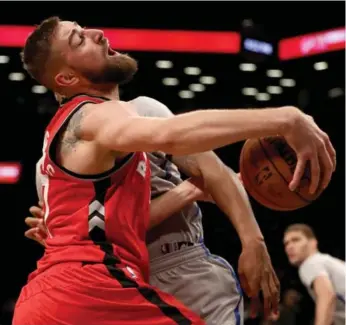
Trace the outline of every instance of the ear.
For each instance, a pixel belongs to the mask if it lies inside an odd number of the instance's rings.
[[[78,83],[79,81],[79,80],[78,76],[71,71],[65,72],[59,72],[55,77],[55,81],[58,87],[65,87],[72,86]]]

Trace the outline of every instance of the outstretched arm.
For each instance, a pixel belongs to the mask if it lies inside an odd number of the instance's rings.
[[[295,118],[301,114],[296,108],[289,107],[274,109],[249,110],[245,109],[219,110],[200,110],[166,118],[150,117],[141,117],[136,114],[133,106],[129,103],[117,101],[109,101],[98,104],[87,104],[81,109],[84,114],[80,119],[79,135],[86,140],[94,140],[102,146],[115,151],[126,152],[144,151],[148,152],[159,151],[179,155],[201,152],[233,143],[250,138],[271,135],[282,134],[293,125]]]
[[[275,135],[283,135],[291,147],[295,150],[298,160],[293,179],[289,187],[293,190],[297,187],[304,172],[306,163],[310,160],[312,178],[311,191],[315,192],[319,185],[320,175],[324,175],[322,187],[326,187],[330,180],[335,164],[335,151],[326,134],[319,129],[312,119],[300,112],[296,107],[285,107],[274,109],[259,109],[255,110],[243,109],[219,110],[201,110],[166,118],[159,118],[139,117],[135,112],[131,103],[116,101],[109,101],[98,104],[87,104],[73,117],[79,121],[74,135],[83,140],[92,141],[108,150],[126,153],[140,151],[162,151],[176,155],[181,155],[202,152],[251,138]]]

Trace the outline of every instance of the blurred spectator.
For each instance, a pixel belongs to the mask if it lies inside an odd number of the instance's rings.
[[[299,303],[301,299],[300,293],[293,289],[289,289],[284,292],[282,302],[280,306],[278,315],[272,315],[269,320],[264,320],[260,325],[297,325],[297,314],[299,311]]]
[[[1,307],[0,320],[0,324],[3,325],[8,325],[12,323],[12,318],[15,305],[16,302],[15,299],[9,299],[5,301],[5,302]]]

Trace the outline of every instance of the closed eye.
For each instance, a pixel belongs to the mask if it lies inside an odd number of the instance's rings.
[[[79,44],[77,45],[79,46],[83,44],[85,40],[85,36],[82,34],[81,33],[80,38],[81,40]]]

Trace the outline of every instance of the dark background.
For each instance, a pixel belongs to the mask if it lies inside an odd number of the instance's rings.
[[[265,208],[253,201],[253,208],[265,237],[274,265],[281,279],[282,289],[295,288],[304,294],[301,303],[300,324],[306,325],[313,317],[313,305],[297,277],[297,272],[288,265],[282,246],[282,235],[286,226],[295,222],[303,222],[312,226],[318,235],[321,250],[343,259],[345,254],[345,232],[344,217],[345,195],[344,191],[345,169],[345,96],[345,52],[342,50],[284,62],[279,62],[275,53],[269,57],[254,56],[250,57],[242,53],[234,55],[220,54],[201,54],[130,52],[139,62],[140,69],[134,81],[121,90],[124,101],[140,95],[151,96],[163,102],[176,113],[199,108],[211,108],[264,107],[286,105],[296,105],[313,116],[322,129],[328,133],[337,151],[339,164],[330,185],[320,198],[308,207],[289,213],[275,212]],[[234,31],[276,44],[282,38],[339,27],[345,26],[344,2],[188,2],[179,2],[70,2],[11,2],[3,2],[0,14],[0,24],[35,25],[48,16],[57,15],[66,20],[74,20],[89,27],[117,27],[191,30],[217,30]],[[23,167],[22,177],[17,185],[0,185],[2,213],[1,260],[1,275],[0,306],[4,304],[0,320],[4,324],[10,324],[9,302],[14,301],[43,251],[39,245],[23,237],[26,228],[23,221],[28,214],[28,208],[37,202],[34,180],[35,164],[41,154],[44,129],[56,107],[51,93],[33,94],[30,89],[36,83],[27,76],[24,81],[9,81],[8,76],[10,72],[23,72],[19,57],[19,48],[0,48],[0,55],[8,55],[11,59],[8,64],[0,64],[1,99],[1,140],[0,161],[20,161]],[[203,204],[206,243],[213,253],[220,254],[236,266],[241,247],[236,234],[231,225],[218,209],[208,204]],[[271,68],[281,69],[285,78],[293,78],[296,82],[295,87],[284,89],[282,94],[273,95],[270,101],[258,102],[254,97],[242,95],[242,87],[254,87],[264,91],[268,85],[278,85],[278,80],[267,76],[265,71]],[[178,91],[197,81],[198,77],[185,75],[182,69],[187,66],[196,66],[201,68],[204,74],[214,76],[217,82],[206,87],[206,91],[197,94],[191,99],[183,99],[178,96]],[[242,142],[216,151],[226,164],[238,171],[238,159]],[[252,72],[244,72],[239,69],[239,63],[255,61],[258,70]],[[163,86],[161,79],[169,76],[179,78],[180,85],[172,87]],[[171,60],[175,66],[169,70],[158,69],[155,65],[156,60]],[[314,71],[313,64],[321,61],[328,62],[328,70]],[[328,90],[339,87],[342,93],[336,97],[331,97]]]

